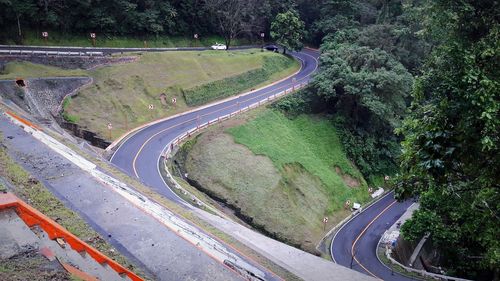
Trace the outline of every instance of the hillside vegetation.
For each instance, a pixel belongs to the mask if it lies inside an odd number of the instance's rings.
[[[262,52],[256,49],[241,51],[200,51],[139,53],[136,61],[128,63],[116,64],[91,70],[74,69],[70,70],[27,62],[9,62],[0,74],[0,78],[9,79],[16,77],[85,76],[90,76],[95,80],[92,84],[80,90],[77,96],[68,99],[63,103],[64,111],[63,115],[68,121],[75,122],[107,138],[116,138],[127,131],[149,121],[185,111],[191,106],[196,106],[261,86],[290,75],[299,69],[299,63],[293,58],[270,52]],[[107,128],[108,122],[113,124],[111,135]],[[176,104],[172,104],[172,98],[176,98]],[[149,110],[149,105],[153,105],[153,109]]]
[[[269,235],[314,253],[316,243],[321,239],[324,231],[322,220],[325,216],[329,217],[327,230],[337,223],[349,213],[344,208],[345,201],[366,202],[369,197],[366,182],[355,166],[347,159],[335,129],[327,119],[312,115],[303,115],[290,120],[277,110],[265,109],[247,123],[226,129],[216,129],[200,135],[187,154],[184,167],[191,181],[210,195],[231,205],[248,222]]]

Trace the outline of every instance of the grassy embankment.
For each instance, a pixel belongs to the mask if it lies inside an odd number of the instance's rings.
[[[251,218],[253,225],[280,239],[314,253],[316,244],[322,237],[324,232],[322,220],[325,216],[329,218],[327,230],[350,213],[343,208],[347,198],[353,202],[366,202],[369,198],[366,182],[360,173],[347,158],[334,128],[329,121],[319,116],[300,116],[294,119],[289,119],[279,112],[268,108],[257,113],[249,122],[229,128],[217,127],[199,136],[195,143],[187,153],[184,166],[190,178],[195,181],[212,195],[225,200],[231,205],[241,209],[242,214]]]
[[[182,47],[193,47],[210,46],[216,43],[224,43],[224,39],[218,35],[200,36],[199,40],[195,41],[193,37],[175,36],[151,36],[142,38],[129,36],[108,36],[97,33],[96,43],[96,47],[121,47],[126,48],[128,47],[143,48],[145,40],[148,48],[158,47],[159,48]],[[46,41],[41,37],[41,33],[33,31],[25,31],[23,37],[23,45],[44,46],[67,46],[92,47],[92,41],[89,34],[66,34],[48,30],[49,37]],[[232,45],[243,45],[252,43],[247,40],[236,39],[232,41]],[[6,44],[16,44],[15,40],[11,39],[2,43]]]
[[[20,198],[27,202],[32,206],[58,223],[75,235],[117,262],[143,276],[143,273],[131,263],[112,246],[108,243],[83,220],[78,214],[64,206],[62,202],[55,197],[50,191],[37,180],[30,176],[28,172],[12,160],[0,143],[0,176],[11,183],[15,190],[9,190]],[[7,190],[0,182],[0,191]],[[10,270],[7,266],[4,270]]]
[[[112,138],[116,138],[130,129],[159,118],[165,117],[188,110],[191,106],[198,105],[239,93],[278,80],[291,74],[298,70],[300,64],[293,59],[277,54],[253,49],[242,51],[221,51],[145,53],[139,55],[139,60],[129,63],[109,66],[87,71],[81,70],[68,70],[25,62],[9,63],[0,75],[0,79],[19,77],[90,76],[95,80],[93,84],[81,90],[77,96],[64,102],[65,116],[68,120],[75,122],[109,139],[107,123],[113,123]],[[160,96],[164,92],[166,103],[162,103]],[[177,100],[176,105],[172,105],[171,101],[174,96]],[[147,109],[150,104],[155,105],[153,110]]]

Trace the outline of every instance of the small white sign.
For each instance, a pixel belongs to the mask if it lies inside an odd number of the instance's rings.
[[[154,105],[153,104],[149,104],[148,108],[150,109],[148,110],[153,110],[154,109]]]
[[[197,33],[195,34],[194,35],[194,39],[198,39],[199,35]]]
[[[93,39],[95,39],[96,38],[96,34],[94,33],[90,33],[90,37]]]
[[[323,222],[324,223],[326,224],[328,221],[328,217],[324,217]]]
[[[175,97],[173,98],[172,99],[172,103],[175,104],[176,104],[176,100],[177,101]]]
[[[263,32],[261,33],[260,34],[261,38],[264,38],[265,37],[265,33]]]
[[[113,128],[113,127],[111,123],[108,123],[107,127],[109,131],[110,130]]]
[[[42,32],[42,37],[47,38],[48,36],[48,32]]]

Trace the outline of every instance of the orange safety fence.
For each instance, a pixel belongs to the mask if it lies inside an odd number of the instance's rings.
[[[38,130],[42,131],[41,130],[38,126],[27,120],[23,118],[18,116],[12,112],[8,111],[4,111],[13,118],[26,125],[34,129]]]
[[[0,210],[8,208],[14,208],[19,217],[30,227],[37,225],[41,227],[48,235],[50,239],[63,238],[67,244],[69,244],[73,250],[80,252],[84,251],[90,255],[94,260],[100,264],[107,264],[120,275],[124,274],[132,280],[137,281],[144,280],[129,270],[81,240],[51,219],[29,205],[11,193],[6,193],[4,194],[0,194]]]

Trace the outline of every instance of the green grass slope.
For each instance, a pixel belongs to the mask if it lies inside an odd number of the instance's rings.
[[[87,71],[79,69],[71,70],[26,62],[9,62],[0,74],[0,79],[20,77],[31,78],[57,76],[91,76],[94,80],[93,84],[80,90],[79,94],[66,102],[64,108],[67,119],[75,122],[106,138],[111,137],[106,124],[112,123],[111,139],[116,138],[133,128],[156,119],[176,114],[187,110],[192,106],[199,105],[267,84],[293,74],[300,66],[298,62],[291,58],[271,52],[262,52],[256,48],[242,51],[197,51],[141,53],[139,59],[131,63],[116,64]],[[166,103],[162,103],[160,96],[163,92]],[[172,106],[171,99],[176,97],[177,103]],[[150,103],[154,106],[153,110],[148,110]],[[184,92],[191,102],[187,103]]]
[[[246,123],[226,129],[213,129],[199,136],[187,155],[184,166],[190,178],[211,195],[224,200],[238,210],[254,226],[272,236],[314,253],[316,244],[324,234],[322,219],[327,216],[329,220],[326,231],[350,213],[342,207],[347,199],[356,202],[366,202],[369,197],[366,183],[359,171],[347,159],[335,130],[329,121],[320,117],[303,115],[291,120],[278,111],[267,109],[258,112],[256,117]]]

